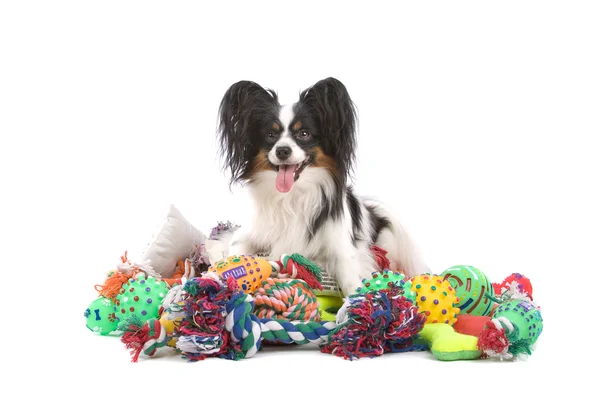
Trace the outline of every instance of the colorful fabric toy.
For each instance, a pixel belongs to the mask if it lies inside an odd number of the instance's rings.
[[[351,360],[357,358],[378,356],[388,352],[402,352],[423,349],[413,342],[413,338],[419,333],[425,322],[425,316],[417,310],[412,301],[403,296],[403,290],[393,284],[388,290],[370,291],[363,294],[356,294],[349,297],[338,315],[339,326],[332,332],[326,344],[322,346],[322,352],[336,355]]]

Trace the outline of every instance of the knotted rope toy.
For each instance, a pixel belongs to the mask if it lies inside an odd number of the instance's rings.
[[[393,284],[387,289],[367,292],[350,296],[338,314],[338,320],[339,326],[331,333],[327,344],[320,351],[349,359],[378,356],[390,352],[402,352],[416,350],[423,350],[422,346],[414,344],[412,340],[419,332],[423,328],[426,318],[424,314],[420,313],[412,301],[404,296],[404,289]]]
[[[119,330],[125,332],[121,340],[131,352],[133,362],[137,362],[139,355],[142,351],[148,356],[153,356],[158,348],[163,347],[167,345],[168,339],[165,329],[158,320],[154,319],[144,323],[135,315],[119,325]]]
[[[244,262],[255,270],[263,267],[259,260],[248,256],[236,256],[234,265],[219,269],[209,270],[200,277],[188,279],[182,287],[174,286],[162,306],[175,316],[182,317],[170,335],[155,319],[141,325],[136,320],[122,326],[126,333],[121,339],[130,350],[134,363],[142,351],[150,357],[159,348],[173,340],[183,357],[191,361],[202,360],[209,356],[235,360],[253,357],[264,343],[303,344],[315,344],[323,346],[320,351],[349,359],[380,355],[386,352],[410,351],[415,349],[412,339],[422,327],[425,319],[411,300],[404,296],[407,288],[390,279],[383,290],[368,291],[351,296],[339,315],[339,321],[319,322],[318,305],[312,287],[320,286],[320,269],[299,255],[284,256],[278,262],[270,262],[272,275],[280,278],[267,278],[253,296],[247,292],[249,285],[240,290],[239,263]],[[307,280],[294,279],[302,276]]]
[[[289,321],[274,319],[259,319],[254,313],[254,297],[239,290],[235,278],[229,276],[226,281],[214,274],[209,273],[200,278],[192,278],[186,282],[183,289],[184,295],[182,311],[185,316],[175,330],[173,336],[177,338],[176,347],[184,357],[192,361],[202,360],[209,356],[237,360],[254,356],[261,347],[262,340],[301,344],[312,343],[320,344],[325,342],[329,333],[337,325],[332,322],[319,323],[312,321]],[[129,321],[121,327],[126,331],[121,340],[132,353],[132,361],[136,362],[140,353],[152,356],[156,348],[164,346],[169,339],[164,327],[156,320],[151,320],[141,326],[134,321]],[[147,341],[157,339],[149,346]]]
[[[254,293],[255,303],[255,314],[260,318],[277,318],[287,320],[315,321],[319,319],[318,308],[318,301],[314,293],[305,281],[296,279],[277,279],[269,278],[264,281],[262,286]]]

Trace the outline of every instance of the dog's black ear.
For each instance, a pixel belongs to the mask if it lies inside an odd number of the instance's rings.
[[[252,147],[252,134],[258,129],[258,125],[268,113],[278,106],[277,94],[271,90],[265,89],[256,83],[249,81],[241,81],[234,84],[226,91],[219,108],[219,114],[218,135],[221,147],[221,155],[224,159],[224,167],[231,170],[231,183],[241,180],[250,167],[251,161],[259,149]]]
[[[357,114],[356,108],[350,97],[346,87],[337,79],[330,77],[320,81],[300,94],[300,102],[309,108],[320,124],[321,133],[324,137],[323,144],[325,152],[334,157],[344,178],[352,171],[355,159]]]

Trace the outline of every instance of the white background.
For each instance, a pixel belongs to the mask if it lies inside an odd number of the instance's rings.
[[[33,393],[96,398],[240,396],[350,396],[370,387],[370,397],[432,396],[515,397],[544,392],[578,393],[589,387],[591,373],[580,362],[597,360],[591,334],[578,334],[597,325],[597,279],[599,233],[598,190],[600,115],[600,15],[597,3],[573,1],[433,2],[404,3],[300,2],[223,3],[91,2],[19,2],[0,4],[0,150],[4,321],[2,328],[9,369],[5,387]],[[355,182],[358,193],[375,196],[391,204],[414,237],[434,273],[462,262],[479,267],[495,282],[516,271],[531,278],[536,299],[543,308],[545,328],[533,357],[518,363],[471,362],[441,363],[427,353],[386,355],[377,359],[350,362],[309,349],[278,349],[238,363],[213,359],[190,365],[164,348],[160,358],[132,365],[118,339],[93,336],[85,327],[82,313],[96,294],[93,288],[118,261],[124,249],[135,255],[149,238],[171,202],[195,225],[206,232],[219,220],[248,221],[252,209],[243,188],[228,188],[227,177],[221,172],[215,140],[217,109],[224,91],[237,80],[252,80],[278,91],[284,102],[294,101],[299,91],[330,75],[344,81],[360,112],[359,160]]]

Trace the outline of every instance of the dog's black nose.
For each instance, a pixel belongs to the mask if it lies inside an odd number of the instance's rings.
[[[290,147],[286,146],[281,146],[276,149],[276,156],[281,160],[285,160],[289,158],[292,152],[292,150]]]

